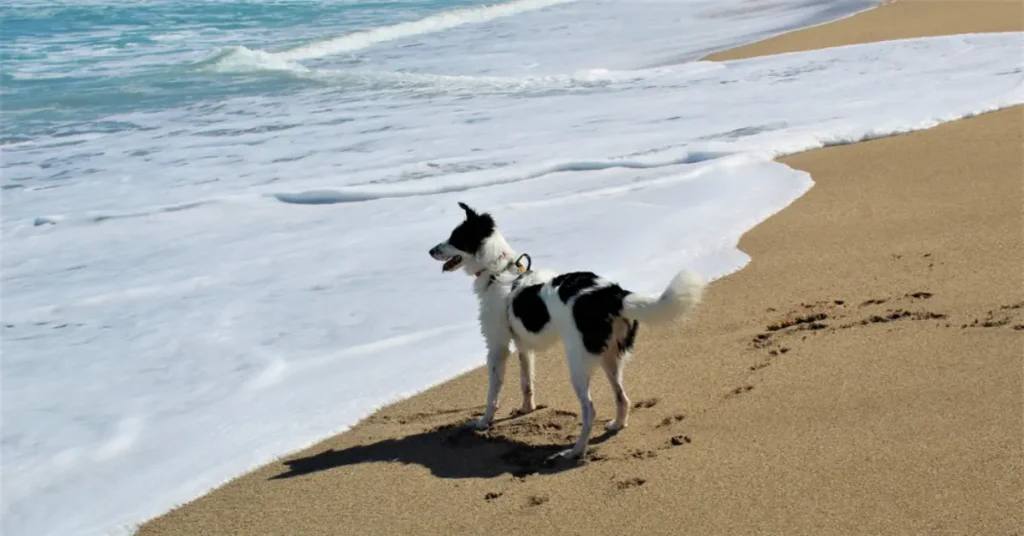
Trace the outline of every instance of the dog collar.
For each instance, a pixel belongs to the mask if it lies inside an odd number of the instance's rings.
[[[510,261],[506,266],[505,271],[518,271],[521,276],[529,272],[532,265],[532,259],[528,254],[523,253],[514,261]],[[480,270],[475,273],[475,277],[478,278],[486,272],[486,270]],[[527,265],[523,266],[520,262],[525,257],[527,260]],[[508,257],[508,253],[503,253],[502,258]]]

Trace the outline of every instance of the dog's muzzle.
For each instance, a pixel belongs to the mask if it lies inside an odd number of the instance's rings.
[[[448,256],[444,253],[445,248],[445,244],[440,244],[431,249],[429,253],[433,259],[440,261],[445,261],[442,267],[442,271],[445,272],[453,271],[462,265],[462,258],[460,255]]]

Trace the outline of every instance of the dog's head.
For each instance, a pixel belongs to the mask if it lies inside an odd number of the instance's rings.
[[[493,218],[487,213],[479,213],[461,201],[459,205],[465,213],[465,220],[454,228],[447,240],[434,246],[429,253],[434,260],[443,261],[442,272],[451,272],[463,267],[470,275],[485,272],[499,273],[505,268],[512,253],[507,243],[497,230]]]

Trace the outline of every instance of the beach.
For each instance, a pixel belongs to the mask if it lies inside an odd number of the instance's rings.
[[[578,434],[578,409],[560,349],[537,357],[537,402],[544,407],[524,417],[508,417],[517,402],[517,363],[510,363],[497,424],[479,435],[452,429],[482,410],[487,373],[480,368],[375,412],[348,431],[240,477],[141,526],[138,534],[535,534],[1017,534],[1023,528],[1021,357],[1024,350],[1024,214],[1022,210],[1024,111],[1019,106],[910,133],[794,154],[779,161],[811,175],[815,185],[797,200],[743,236],[738,247],[752,258],[744,268],[712,283],[694,317],[666,329],[641,329],[635,358],[626,366],[625,385],[634,406],[628,429],[612,437],[596,435],[583,462],[546,465],[542,460]],[[1023,30],[1024,18],[1019,1],[900,1],[850,17],[710,56],[715,61],[906,37]],[[599,423],[615,406],[606,383],[595,381],[593,392]]]

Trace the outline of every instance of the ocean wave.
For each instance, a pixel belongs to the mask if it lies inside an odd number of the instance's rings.
[[[608,71],[594,69],[568,77],[515,78],[491,77],[449,76],[420,73],[367,72],[309,68],[299,62],[350,52],[388,41],[447,30],[465,25],[481,23],[579,0],[513,0],[507,2],[437,13],[418,20],[364,30],[303,44],[287,50],[276,52],[242,46],[225,47],[192,67],[198,70],[233,74],[270,73],[287,74],[330,82],[345,82],[368,89],[405,89],[418,87],[433,88],[495,87],[501,89],[529,86],[573,86],[583,83],[601,83]]]
[[[631,83],[660,75],[660,71],[613,71],[599,68],[581,70],[570,74],[558,75],[514,77],[458,75],[446,75],[427,73],[338,69],[313,69],[296,62],[283,59],[280,54],[250,49],[243,46],[233,46],[219,51],[194,66],[195,70],[227,74],[251,74],[284,75],[357,90],[382,91],[398,91],[421,90],[430,92],[453,93],[470,92],[479,94],[539,91],[544,92],[563,90],[597,88],[616,83]]]
[[[456,10],[435,14],[418,20],[365,30],[302,45],[277,53],[280,58],[289,61],[316,59],[366,48],[376,44],[403,38],[443,31],[465,25],[485,23],[494,20],[554,6],[579,1],[577,0],[514,0],[507,2],[478,7]]]
[[[220,50],[210,57],[192,66],[197,70],[225,73],[242,73],[282,71],[299,74],[307,73],[311,71],[301,64],[287,60],[274,53],[253,49],[243,46],[232,46]]]

